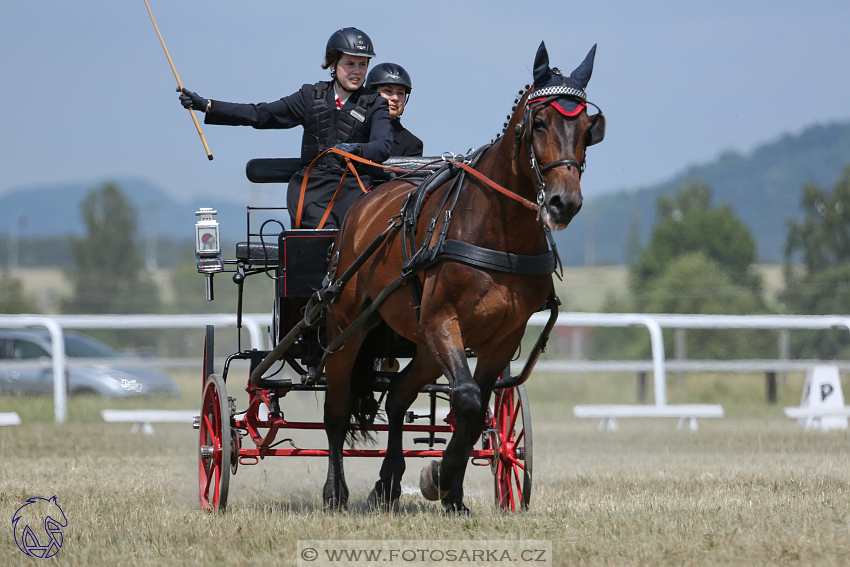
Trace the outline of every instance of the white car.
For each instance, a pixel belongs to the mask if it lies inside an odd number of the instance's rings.
[[[69,394],[88,394],[115,397],[126,397],[144,395],[179,395],[180,389],[173,379],[151,368],[128,360],[113,349],[91,337],[79,333],[65,332],[66,371]],[[0,391],[52,396],[54,392],[50,334],[46,331],[34,330],[0,330]]]

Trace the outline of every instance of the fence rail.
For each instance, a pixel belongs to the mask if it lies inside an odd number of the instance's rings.
[[[650,334],[652,360],[644,361],[538,361],[537,369],[581,372],[600,371],[624,371],[653,372],[655,407],[662,408],[667,406],[666,383],[666,371],[772,371],[777,372],[803,370],[822,361],[784,360],[749,360],[715,361],[686,360],[666,361],[661,329],[819,329],[842,328],[850,331],[850,317],[841,315],[807,316],[783,315],[728,316],[722,315],[627,314],[565,312],[560,314],[555,325],[570,327],[622,327],[643,326]],[[203,329],[205,325],[236,326],[236,315],[221,314],[217,315],[75,315],[53,316],[29,315],[0,315],[0,328],[46,327],[51,334],[54,384],[54,406],[56,422],[61,423],[67,420],[64,343],[60,338],[65,329],[143,329],[190,328]],[[271,320],[270,314],[245,314],[242,321],[250,336],[251,348],[265,349],[261,325]],[[546,322],[548,314],[534,314],[529,322],[529,326],[543,326]],[[850,370],[850,361],[830,361],[843,370]],[[187,363],[185,358],[172,363],[177,364],[199,364],[200,356],[196,361]]]

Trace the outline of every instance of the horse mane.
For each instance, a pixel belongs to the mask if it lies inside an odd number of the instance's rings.
[[[494,137],[490,143],[494,143],[498,140],[503,137],[506,132],[510,122],[520,104],[528,93],[531,86],[530,84],[526,84],[523,90],[520,90],[514,98],[510,114],[506,116],[506,122],[504,122],[501,132]]]

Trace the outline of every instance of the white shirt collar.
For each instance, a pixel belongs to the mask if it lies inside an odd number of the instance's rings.
[[[343,96],[340,96],[340,94],[338,90],[336,85],[334,85],[335,99],[341,101],[341,104],[344,105],[346,101],[350,98],[350,93],[343,91]],[[338,104],[336,108],[340,108]]]

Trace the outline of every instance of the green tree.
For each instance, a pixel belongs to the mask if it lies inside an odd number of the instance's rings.
[[[631,296],[626,302],[612,303],[608,307],[615,309],[627,306],[635,311],[647,313],[745,314],[764,312],[765,308],[761,295],[761,278],[751,270],[756,254],[755,243],[749,230],[727,206],[711,207],[711,188],[703,182],[689,181],[676,195],[660,197],[657,202],[658,220],[652,232],[650,241],[640,252],[636,263],[631,266],[629,284]],[[770,333],[758,332],[746,333],[746,337],[726,331],[688,331],[688,358],[735,358],[755,355],[760,349],[769,348]],[[597,356],[617,358],[649,355],[649,343],[644,334],[630,329],[601,329],[594,332],[594,351]],[[672,333],[665,333],[666,349],[672,350]]]
[[[785,253],[787,266],[796,254],[802,254],[802,261],[808,273],[812,274],[839,264],[850,262],[850,166],[846,166],[842,175],[836,183],[833,191],[823,190],[813,183],[805,185],[802,190],[801,201],[804,217],[800,222],[789,220]]]
[[[801,205],[804,215],[802,221],[789,220],[785,252],[786,290],[782,297],[788,312],[800,314],[850,314],[850,166],[846,166],[832,191],[822,189],[813,183],[803,186],[801,194]],[[792,349],[794,356],[823,358],[844,357],[850,356],[850,339],[845,331],[795,332]],[[795,270],[792,263],[797,258],[802,259],[803,271]]]
[[[159,292],[151,277],[144,270],[140,252],[137,247],[137,212],[120,189],[114,183],[107,183],[99,189],[90,191],[81,203],[81,212],[86,229],[86,236],[69,240],[75,266],[67,272],[74,288],[72,297],[64,304],[64,311],[75,313],[154,313],[159,311]]]
[[[702,181],[690,181],[683,186],[679,193],[671,197],[661,196],[657,203],[658,219],[647,246],[641,250],[637,263],[630,269],[630,285],[640,307],[644,296],[672,262],[682,256],[693,253],[701,253],[716,264],[729,278],[733,284],[748,287],[756,293],[760,292],[761,280],[750,268],[756,257],[756,246],[750,231],[728,206],[711,207],[711,188]]]

